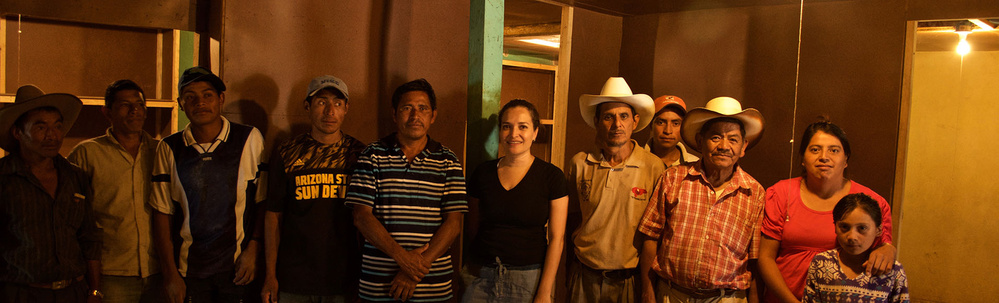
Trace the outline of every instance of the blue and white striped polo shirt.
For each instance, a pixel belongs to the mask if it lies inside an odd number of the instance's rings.
[[[467,212],[465,184],[461,165],[452,151],[429,138],[424,150],[414,158],[412,162],[408,162],[393,133],[370,145],[363,151],[356,165],[347,194],[347,205],[354,207],[358,205],[372,207],[374,215],[383,225],[397,243],[407,250],[415,249],[427,244],[443,222],[443,214],[450,212]],[[391,282],[400,269],[393,259],[367,241],[362,249],[362,267],[359,286],[359,294],[362,299],[373,301],[393,301],[389,293]],[[451,279],[453,274],[451,255],[447,252],[434,262],[430,271],[419,283],[410,302],[435,302],[447,300],[453,296]]]

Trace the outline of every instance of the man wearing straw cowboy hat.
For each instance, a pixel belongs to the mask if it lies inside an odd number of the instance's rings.
[[[764,127],[763,116],[755,109],[743,109],[737,100],[727,97],[719,97],[709,101],[705,107],[691,110],[687,115],[681,128],[683,142],[692,147],[697,147],[703,157],[699,162],[668,168],[656,185],[638,230],[645,235],[641,259],[642,298],[644,302],[756,302],[755,286],[753,281],[760,237],[760,227],[765,199],[765,189],[738,165],[738,160],[760,140]]]
[[[10,154],[0,159],[0,250],[0,302],[75,302],[100,301],[99,283],[101,268],[101,232],[91,213],[92,191],[86,174],[59,154],[64,135],[75,121],[83,105],[77,97],[67,94],[45,94],[32,84],[18,88],[14,103],[0,110],[0,146]]]
[[[605,83],[599,95],[582,95],[579,102],[582,117],[589,125],[597,130],[595,150],[579,153],[574,156],[566,170],[568,180],[575,188],[570,195],[570,207],[581,216],[581,223],[572,235],[572,241],[578,262],[571,263],[570,288],[570,302],[634,302],[639,288],[635,280],[638,270],[640,241],[636,240],[636,228],[656,179],[665,169],[658,157],[642,148],[630,135],[648,126],[653,116],[653,100],[646,94],[634,94],[623,78],[611,77]]]

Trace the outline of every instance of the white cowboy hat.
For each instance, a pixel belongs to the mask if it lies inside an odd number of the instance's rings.
[[[725,117],[737,119],[742,122],[743,127],[745,131],[745,140],[747,143],[747,149],[752,148],[762,137],[764,126],[764,120],[762,115],[758,110],[751,108],[743,110],[739,101],[733,98],[727,97],[718,97],[711,100],[703,107],[690,110],[684,118],[681,128],[681,135],[682,139],[687,146],[692,147],[700,153],[700,149],[695,139],[697,134],[705,123],[713,119]]]
[[[20,87],[17,91],[14,103],[4,106],[0,111],[0,147],[11,153],[16,140],[12,135],[10,131],[15,121],[22,115],[31,110],[42,107],[53,107],[59,110],[63,119],[63,131],[68,131],[75,122],[82,107],[82,101],[75,96],[68,94],[60,93],[44,94],[38,87],[29,84]]]
[[[632,107],[639,118],[639,120],[633,132],[638,132],[650,124],[654,113],[654,104],[652,98],[645,94],[634,94],[624,79],[620,77],[610,77],[605,83],[599,95],[595,95],[583,94],[579,100],[579,107],[583,120],[591,127],[595,128],[594,118],[598,105],[605,102],[620,102],[628,104]]]

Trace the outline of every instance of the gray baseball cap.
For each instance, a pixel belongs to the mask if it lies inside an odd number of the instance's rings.
[[[314,78],[311,82],[308,87],[307,97],[312,97],[321,90],[327,88],[333,88],[342,93],[345,99],[349,100],[349,95],[347,85],[340,79],[330,75],[325,75]]]

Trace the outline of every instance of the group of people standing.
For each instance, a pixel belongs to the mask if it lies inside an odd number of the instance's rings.
[[[124,79],[107,87],[102,113],[112,124],[105,135],[82,142],[65,158],[59,155],[63,136],[77,119],[83,103],[69,94],[45,94],[30,84],[19,89],[13,104],[0,109],[0,147],[9,152],[0,163],[0,302],[242,302],[253,298],[268,302],[437,302],[457,300],[451,248],[464,227],[463,302],[553,302],[560,264],[567,255],[568,302],[791,302],[802,301],[907,302],[906,278],[891,246],[891,211],[883,197],[844,176],[851,150],[844,132],[829,121],[809,125],[801,142],[803,176],[779,182],[767,190],[737,164],[761,139],[765,124],[761,113],[727,97],[712,98],[705,107],[688,110],[680,97],[634,94],[623,78],[610,77],[599,94],[580,96],[581,117],[596,130],[595,148],[576,154],[562,170],[530,153],[541,126],[539,111],[527,100],[511,100],[499,111],[499,141],[504,157],[480,164],[466,179],[457,155],[427,134],[437,117],[437,99],[431,84],[420,78],[395,89],[391,101],[397,131],[367,145],[341,131],[350,106],[348,85],[334,76],[319,76],[310,82],[302,104],[312,127],[265,154],[263,135],[253,127],[231,122],[221,115],[226,87],[221,79],[205,68],[194,67],[181,74],[178,102],[191,122],[185,129],[158,141],[143,130],[146,115],[145,96],[139,85]],[[644,147],[631,136],[651,124],[653,132]]]

